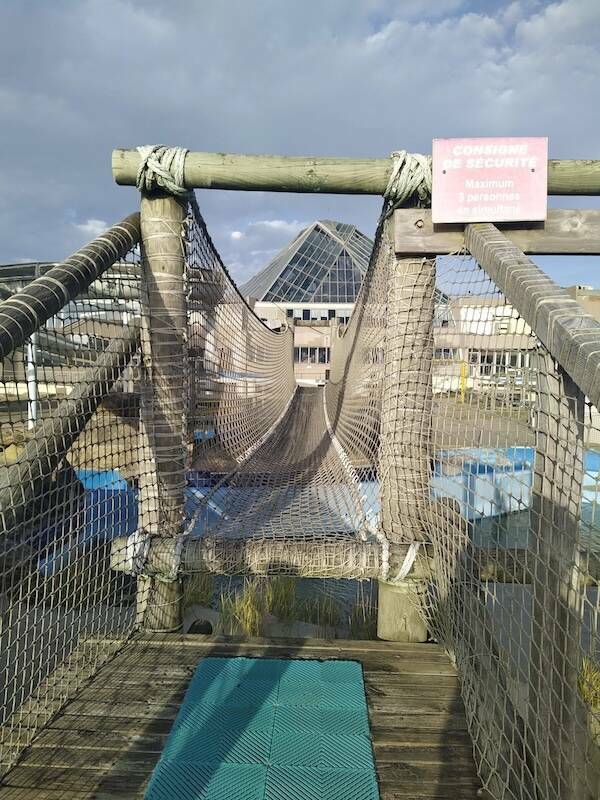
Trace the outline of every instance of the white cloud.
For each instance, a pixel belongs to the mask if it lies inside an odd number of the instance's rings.
[[[60,259],[98,231],[81,229],[100,215],[111,223],[134,210],[139,202],[135,190],[114,186],[110,172],[111,148],[162,141],[207,151],[356,156],[382,156],[397,148],[429,153],[433,137],[476,135],[548,135],[553,158],[597,158],[600,105],[595,101],[600,75],[600,13],[597,0],[516,0],[500,3],[483,0],[441,0],[427,4],[419,0],[354,0],[350,14],[347,0],[306,0],[302,3],[282,3],[278,0],[231,0],[229,4],[150,0],[35,1],[5,4],[0,31],[0,112],[4,145],[0,153],[0,182],[12,189],[0,195],[0,263],[30,251],[35,259]],[[202,192],[198,199],[214,240],[237,277],[261,266],[257,252],[278,250],[308,222],[323,216],[352,222],[367,234],[373,233],[380,200],[372,198],[291,194]],[[131,41],[144,41],[146,47],[131,47]]]
[[[300,222],[297,220],[288,221],[280,219],[275,219],[271,220],[258,220],[252,223],[248,226],[250,230],[259,231],[262,229],[284,234],[287,236],[294,236],[308,224],[305,222]]]
[[[93,218],[91,218],[82,223],[74,223],[75,228],[85,234],[91,239],[95,238],[106,231],[108,225],[106,221]]]

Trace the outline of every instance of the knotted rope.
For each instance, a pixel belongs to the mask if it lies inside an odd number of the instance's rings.
[[[186,196],[190,191],[184,186],[184,168],[185,160],[188,150],[184,148],[161,145],[149,145],[136,148],[140,154],[140,162],[137,173],[136,186],[140,191],[149,192],[161,188],[176,196]]]
[[[428,206],[431,200],[432,182],[431,157],[400,150],[391,153],[392,169],[384,195],[385,200],[389,203],[386,216],[392,214],[393,210],[405,204],[407,200],[416,198],[418,208]]]

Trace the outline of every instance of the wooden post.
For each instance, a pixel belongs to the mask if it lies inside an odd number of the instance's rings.
[[[425,540],[425,515],[429,505],[429,468],[432,415],[432,387],[431,383],[435,280],[435,261],[418,258],[397,258],[394,254],[393,223],[388,219],[383,235],[388,241],[381,246],[389,249],[388,309],[381,409],[379,470],[382,528],[390,542]],[[406,575],[400,585],[380,582],[378,628],[378,637],[391,640],[425,641],[428,633],[419,610],[421,583]]]
[[[532,549],[534,553],[535,573],[532,589],[532,624],[529,713],[537,764],[542,768],[538,777],[542,796],[548,800],[567,798],[592,798],[585,776],[585,747],[580,746],[587,727],[586,715],[578,691],[578,676],[581,663],[581,614],[584,589],[583,574],[579,567],[579,519],[584,469],[583,462],[585,397],[579,388],[545,350],[539,354],[539,377],[537,439],[531,517]]]
[[[141,294],[143,309],[142,344],[142,374],[140,444],[147,472],[140,474],[140,524],[151,537],[150,551],[164,539],[175,539],[183,533],[185,503],[186,409],[186,303],[184,287],[185,265],[183,226],[188,204],[169,195],[156,194],[141,197],[142,272]],[[170,573],[139,582],[138,615],[143,615],[143,626],[149,630],[172,631],[181,628],[181,582]]]
[[[259,191],[304,192],[384,195],[392,168],[392,158],[351,158],[254,155],[196,152],[189,151],[186,157],[184,168],[184,183],[189,188],[208,188]],[[600,195],[600,160],[548,160],[548,193],[560,195]],[[140,156],[136,149],[114,149],[112,155],[112,170],[115,181],[121,185],[136,185]]]

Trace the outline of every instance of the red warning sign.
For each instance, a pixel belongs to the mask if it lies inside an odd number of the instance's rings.
[[[510,138],[434,139],[432,151],[432,219],[434,223],[501,222],[519,221],[541,221],[547,218],[547,161],[548,141],[546,137]]]

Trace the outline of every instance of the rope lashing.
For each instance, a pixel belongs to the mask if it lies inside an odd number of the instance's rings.
[[[410,572],[414,564],[418,554],[421,542],[412,542],[409,547],[400,569],[394,581],[400,581],[405,579]]]
[[[429,205],[431,200],[432,180],[431,157],[402,150],[391,152],[392,168],[384,196],[389,205],[388,213],[401,206],[411,199],[416,200],[419,207],[425,207]]]
[[[137,174],[136,185],[140,191],[149,192],[160,188],[176,196],[186,196],[190,191],[184,186],[184,168],[185,160],[188,150],[180,147],[170,147],[163,145],[147,145],[136,148],[141,156]]]

